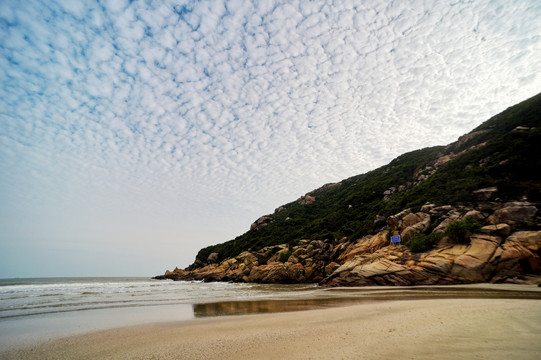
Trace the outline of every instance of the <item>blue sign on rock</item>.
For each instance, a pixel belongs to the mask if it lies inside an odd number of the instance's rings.
[[[396,235],[398,236],[392,236],[391,238],[391,242],[394,243],[399,243],[401,240],[400,235]]]

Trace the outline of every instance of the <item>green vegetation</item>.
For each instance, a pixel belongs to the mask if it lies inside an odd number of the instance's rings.
[[[414,253],[419,253],[426,252],[432,249],[441,239],[442,235],[438,233],[433,233],[426,235],[420,235],[409,240],[406,244],[410,251]]]
[[[451,239],[460,243],[468,243],[471,234],[480,230],[482,225],[474,219],[467,216],[464,220],[459,221],[455,221],[449,224],[445,230],[445,234]]]
[[[325,239],[358,238],[377,230],[374,224],[375,215],[389,216],[409,207],[416,211],[425,203],[430,202],[439,205],[469,204],[477,201],[471,191],[486,187],[497,186],[498,197],[503,200],[517,199],[522,195],[527,195],[530,201],[541,201],[541,172],[535,170],[541,168],[541,158],[538,154],[541,141],[541,94],[508,109],[479,126],[460,141],[447,146],[431,147],[403,154],[386,165],[367,173],[346,179],[334,186],[323,187],[308,193],[316,199],[313,203],[304,205],[297,201],[284,205],[281,210],[269,215],[274,220],[264,227],[251,230],[227,242],[201,249],[196,258],[204,263],[211,252],[219,253],[219,261],[236,255],[249,248],[255,251],[267,246],[282,244],[294,244],[303,239]],[[425,180],[415,185],[420,173],[428,175],[436,160],[443,155],[453,155],[453,159],[438,167],[436,172]],[[383,193],[392,187],[396,188],[389,201],[383,201]],[[397,191],[402,184],[402,191]]]
[[[291,247],[289,247],[287,251],[280,253],[279,261],[283,263],[287,262],[287,261],[292,254],[293,252]]]

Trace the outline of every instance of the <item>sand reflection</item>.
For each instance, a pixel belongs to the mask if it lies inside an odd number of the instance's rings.
[[[454,286],[444,287],[421,286],[406,288],[402,287],[390,288],[346,288],[324,289],[313,298],[240,300],[209,303],[193,304],[193,310],[195,318],[220,316],[241,315],[286,312],[309,310],[352,305],[371,302],[436,299],[531,299],[541,300],[541,292],[536,289],[530,289],[523,291],[516,289],[504,289],[500,288],[467,286],[462,287]]]
[[[193,304],[194,316],[199,317],[238,315],[285,312],[308,310],[322,308],[351,305],[359,302],[360,299],[350,299],[339,298],[335,299],[305,299],[283,300],[268,300],[230,301],[213,303],[197,304]]]

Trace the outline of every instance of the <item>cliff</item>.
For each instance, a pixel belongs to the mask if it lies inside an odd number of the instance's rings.
[[[183,270],[177,269],[156,277],[178,280],[189,280],[282,283],[317,282],[326,286],[441,284],[483,282],[518,282],[541,283],[541,221],[538,210],[541,199],[541,146],[541,93],[495,116],[450,145],[423,149],[405,154],[379,169],[332,184],[328,184],[276,209],[274,213],[260,217],[250,227],[249,231],[233,240],[202,249],[191,266]],[[390,238],[400,234],[401,243],[392,244]]]

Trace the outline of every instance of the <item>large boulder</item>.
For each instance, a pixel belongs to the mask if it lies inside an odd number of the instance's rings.
[[[316,198],[308,194],[298,199],[299,204],[304,205],[309,205],[315,202]]]
[[[244,264],[249,267],[252,267],[258,265],[259,263],[258,257],[252,253],[248,251],[244,251],[236,257],[237,261]]]
[[[507,236],[511,232],[511,228],[510,225],[506,224],[499,224],[495,225],[490,225],[484,226],[481,228],[481,232],[491,235],[498,235]]]
[[[272,222],[273,222],[273,218],[269,216],[262,216],[253,223],[251,224],[250,229],[251,230],[258,230],[266,226]]]
[[[415,214],[409,214],[403,218],[400,224],[399,228],[403,229],[400,234],[403,241],[407,241],[413,238],[417,235],[423,233],[428,229],[430,225],[431,217],[429,214],[423,212],[419,212]]]
[[[489,262],[502,240],[501,238],[488,235],[475,234],[471,236],[471,244],[464,253],[455,258],[453,266],[450,271],[452,276],[465,282],[484,282],[490,280],[490,276],[493,270],[493,266]]]
[[[477,210],[471,210],[465,213],[464,218],[468,218],[467,217],[471,218],[480,222],[484,221],[484,220],[487,216],[487,215]]]
[[[436,205],[431,203],[426,202],[421,208],[421,212],[427,212],[427,213],[431,210],[436,207]]]
[[[359,255],[368,254],[372,253],[376,251],[389,244],[386,231],[382,231],[374,235],[369,235],[362,238],[351,244],[347,245],[341,245],[342,248],[346,248],[342,252],[337,258],[337,262],[342,263],[352,259]],[[335,249],[337,252],[340,248],[340,246]]]
[[[443,234],[449,224],[455,221],[460,220],[461,216],[462,215],[458,212],[453,210],[454,211],[449,211],[445,216],[444,214],[443,218],[439,224],[434,228],[433,232],[441,234]]]
[[[398,228],[399,225],[401,220],[406,216],[412,212],[411,209],[406,209],[395,215],[387,217],[387,223],[389,227],[394,228]]]
[[[515,233],[508,237],[495,257],[496,269],[496,273],[493,279],[494,282],[498,282],[507,281],[515,277],[519,277],[525,274],[530,274],[541,275],[541,231],[521,231]]]
[[[473,194],[476,199],[482,201],[486,201],[494,197],[498,190],[497,187],[490,187],[488,188],[479,189],[474,191],[473,190]]]
[[[248,277],[248,282],[263,283],[301,283],[306,282],[306,276],[305,278],[304,268],[301,264],[281,263],[272,263],[274,264],[257,266],[252,269]]]
[[[506,223],[511,225],[522,224],[526,224],[530,225],[534,223],[535,214],[537,213],[537,208],[528,202],[510,202],[505,204],[503,208],[495,211],[490,217],[489,215],[488,221],[494,225],[502,223]]]
[[[207,258],[207,263],[212,264],[217,262],[219,257],[219,254],[215,252],[214,252],[210,254],[209,255]]]

